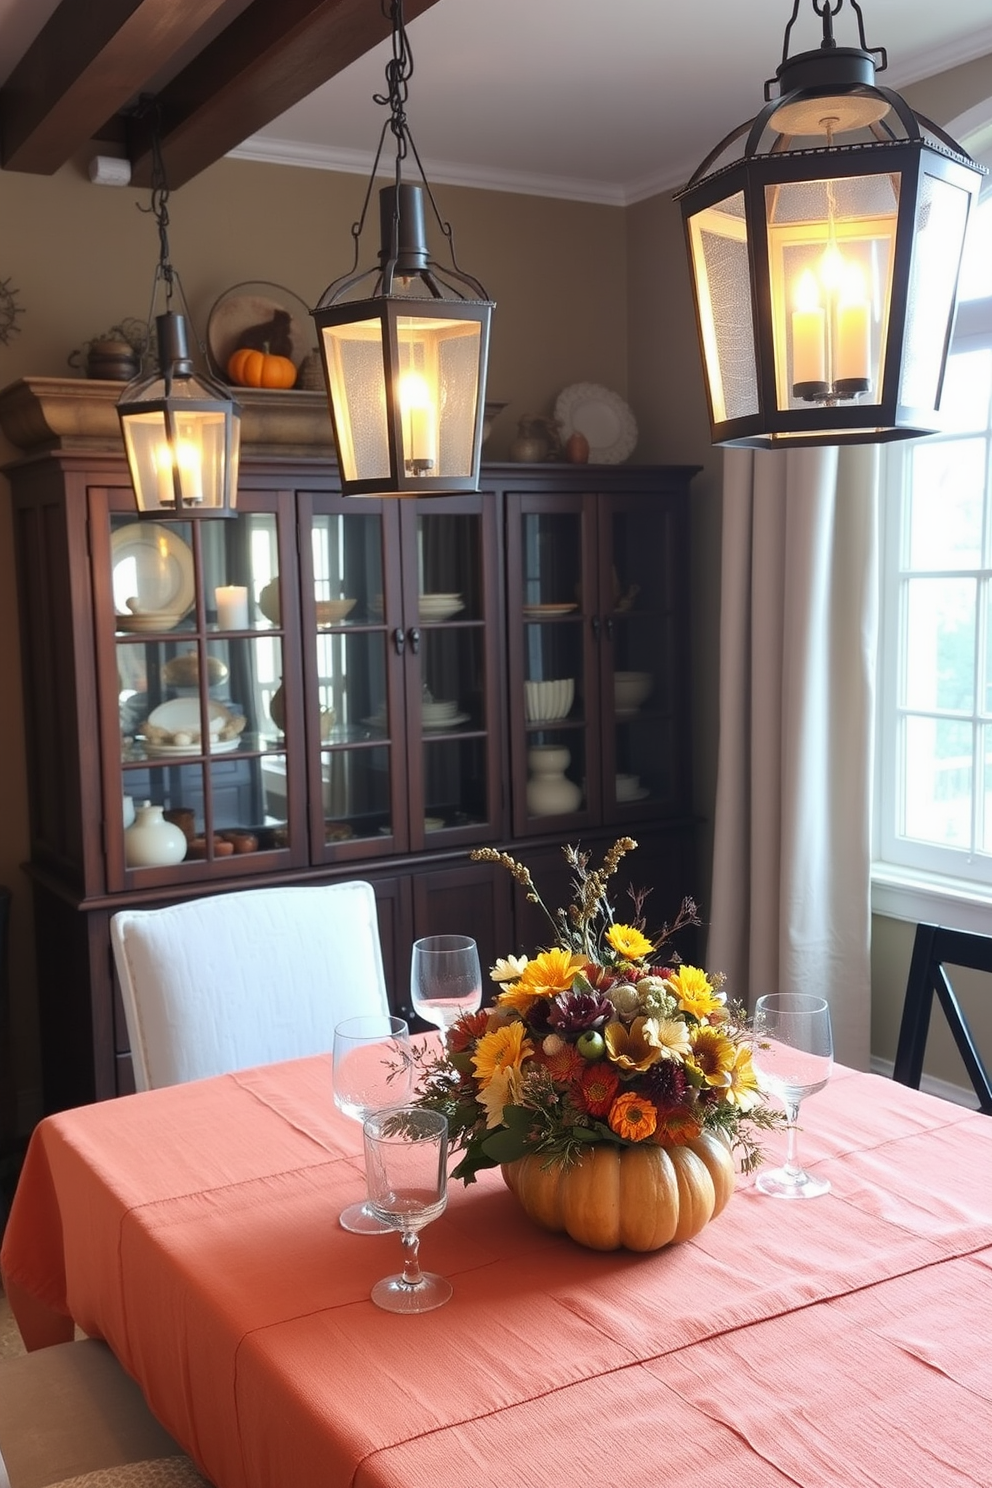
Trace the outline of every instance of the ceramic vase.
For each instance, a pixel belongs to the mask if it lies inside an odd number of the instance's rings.
[[[527,785],[526,798],[529,813],[534,816],[560,815],[578,810],[583,795],[580,787],[566,777],[564,773],[570,762],[570,751],[565,747],[550,745],[532,747],[528,752],[527,758],[531,775]]]
[[[126,866],[130,868],[174,865],[186,857],[187,839],[180,827],[164,819],[162,806],[145,802],[136,809],[134,822],[124,832]]]

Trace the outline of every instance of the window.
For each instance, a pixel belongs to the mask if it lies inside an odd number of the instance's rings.
[[[987,907],[992,888],[992,195],[979,206],[962,277],[962,299],[947,368],[942,406],[951,413],[951,425],[942,434],[887,449],[883,495],[881,612],[875,878],[930,880],[932,887],[958,880],[960,899],[983,898]],[[911,918],[933,917],[933,907],[921,914],[914,908]]]

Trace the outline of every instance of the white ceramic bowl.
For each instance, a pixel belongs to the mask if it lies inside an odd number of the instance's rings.
[[[650,694],[654,686],[654,679],[652,674],[644,672],[626,671],[619,671],[614,674],[615,700],[616,706],[619,711],[633,710],[639,708]]]
[[[615,786],[616,800],[621,801],[638,799],[641,788],[639,775],[617,773],[616,777]]]
[[[356,599],[347,597],[333,600],[315,600],[315,608],[317,624],[322,625],[334,624],[344,619],[351,611],[355,607]]]
[[[528,681],[524,682],[525,696],[525,712],[527,720],[531,722],[557,720],[566,717],[570,711],[574,700],[574,678],[541,681]]]

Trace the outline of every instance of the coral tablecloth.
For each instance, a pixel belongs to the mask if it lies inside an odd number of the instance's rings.
[[[594,1253],[532,1227],[494,1173],[468,1189],[453,1184],[446,1214],[422,1233],[423,1263],[453,1280],[452,1302],[419,1318],[385,1314],[368,1301],[371,1284],[400,1264],[397,1237],[359,1237],[340,1230],[336,1214],[363,1191],[360,1130],[333,1110],[329,1059],[306,1059],[126,1098],[48,1117],[34,1132],[5,1236],[1,1265],[28,1345],[49,1341],[72,1323],[106,1340],[143,1387],[153,1409],[218,1488],[464,1488],[490,1482],[504,1488],[717,1488],[990,1488],[992,1463],[992,1120],[881,1079],[842,1069],[803,1109],[802,1156],[831,1178],[833,1193],[814,1202],[776,1202],[743,1180],[725,1212],[690,1243],[648,1255]]]

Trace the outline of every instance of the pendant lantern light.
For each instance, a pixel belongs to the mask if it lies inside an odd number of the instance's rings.
[[[354,261],[350,272],[330,285],[313,311],[338,455],[343,494],[350,496],[413,496],[478,490],[481,454],[490,322],[493,305],[479,281],[460,270],[455,259],[451,225],[442,221],[406,122],[405,105],[413,66],[400,0],[393,0],[388,9],[392,27],[392,56],[386,70],[387,94],[375,98],[391,111],[383,127],[359,222],[353,226]],[[395,180],[379,192],[380,248],[377,265],[358,272],[360,241],[387,129],[396,140]],[[448,246],[452,266],[440,269],[429,254],[425,218],[425,196]],[[402,180],[402,162],[412,152],[423,184]],[[368,280],[371,293],[361,298],[361,286]]]
[[[188,308],[179,276],[171,264],[168,243],[168,192],[157,129],[152,132],[153,172],[151,206],[159,231],[160,255],[154,278],[149,316],[149,337],[159,289],[164,291],[166,309],[155,317],[155,342],[158,367],[153,376],[140,376],[125,386],[117,405],[131,478],[139,512],[162,520],[235,515],[240,443],[240,407],[223,387],[208,376],[196,373],[190,356],[187,332]],[[177,290],[185,315],[172,309],[173,295]]]
[[[801,1],[795,1],[775,79],[765,83],[765,108],[716,146],[678,197],[683,214],[714,443],[772,448],[887,441],[936,432],[941,426],[939,407],[966,230],[985,173],[955,142],[874,77],[888,65],[885,48],[867,48],[861,8],[855,0],[859,46],[837,46],[832,23],[846,0],[811,0],[823,27],[820,47],[789,57],[789,44]],[[743,156],[721,163],[744,134]]]

